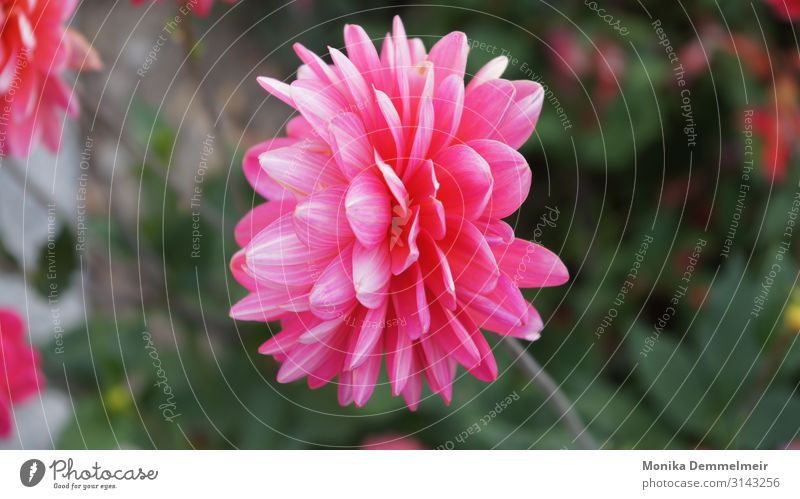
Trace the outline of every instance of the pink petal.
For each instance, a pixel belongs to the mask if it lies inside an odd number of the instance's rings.
[[[436,167],[436,175],[441,185],[437,196],[445,206],[448,215],[459,216],[472,220],[478,219],[484,211],[490,199],[493,187],[493,181],[489,165],[474,149],[462,144],[458,144],[450,147],[438,154],[434,160]]]
[[[231,272],[236,281],[250,291],[254,291],[257,287],[256,281],[246,268],[246,253],[243,248],[235,253],[231,260],[230,266]]]
[[[335,148],[334,156],[345,176],[350,179],[355,178],[359,173],[368,168],[374,163],[373,147],[370,143],[361,118],[352,113],[346,113],[331,120],[330,132]]]
[[[518,288],[514,284],[509,277],[502,275],[498,280],[497,286],[491,292],[483,294],[474,293],[464,289],[459,289],[459,301],[465,308],[472,318],[482,328],[497,332],[525,325],[528,315],[528,305]]]
[[[277,319],[286,313],[286,309],[281,307],[292,298],[290,290],[279,288],[260,288],[252,292],[233,306],[230,311],[230,316],[234,319],[252,321],[269,322]]]
[[[391,257],[391,272],[395,275],[402,273],[418,260],[419,256],[419,249],[416,241],[420,231],[419,211],[420,207],[416,204],[405,218],[396,213],[392,220],[392,233],[389,246]]]
[[[407,405],[412,412],[417,410],[420,402],[422,387],[422,370],[421,363],[419,359],[420,355],[417,351],[418,349],[414,346],[414,353],[412,357],[412,362],[410,370],[411,373],[404,389],[402,393]]]
[[[273,180],[263,170],[259,161],[259,156],[265,152],[274,149],[281,148],[293,145],[298,142],[294,139],[284,138],[276,138],[258,144],[248,149],[244,155],[243,164],[243,169],[245,176],[255,191],[265,198],[274,200],[289,197],[291,197],[287,191]]]
[[[451,143],[456,134],[460,124],[464,105],[464,86],[463,79],[455,75],[451,75],[445,79],[436,87],[434,97],[434,108],[435,124],[429,148],[430,155],[434,155]]]
[[[354,318],[352,326],[357,333],[352,335],[351,339],[351,343],[346,363],[349,369],[355,369],[367,360],[368,356],[382,336],[386,323],[386,316],[388,301],[387,297],[380,306],[373,309],[362,308]]]
[[[293,216],[294,224],[298,238],[305,244],[309,246],[328,247],[339,249],[350,242],[353,237],[353,233],[348,222],[345,212],[345,197],[346,189],[343,185],[314,193],[296,205]]]
[[[362,75],[349,59],[337,49],[329,47],[329,52],[335,65],[341,73],[343,82],[349,94],[349,103],[367,122],[371,121],[372,97],[372,93]]]
[[[432,335],[425,335],[420,341],[424,358],[425,370],[425,376],[433,392],[441,395],[444,399],[446,404],[450,403],[452,399],[452,383],[454,378],[456,365],[454,360]],[[436,329],[436,325],[432,325],[432,329]]]
[[[463,114],[457,134],[460,139],[465,142],[478,139],[493,138],[497,131],[514,99],[515,91],[514,85],[510,81],[499,79],[490,81],[473,88],[465,94]]]
[[[392,289],[391,294],[394,311],[397,317],[399,334],[406,336],[412,340],[416,340],[429,331],[430,327],[430,314],[421,272],[419,266],[415,264],[392,280]]]
[[[411,375],[410,369],[412,365],[414,352],[410,338],[405,334],[399,333],[397,325],[392,324],[386,329],[386,359],[388,375],[392,389],[392,395],[397,396],[402,393]]]
[[[353,382],[353,398],[354,402],[357,407],[363,407],[367,402],[374,391],[381,365],[383,354],[383,339],[379,337],[372,350],[366,357],[363,363],[359,366],[353,369],[352,384]]]
[[[501,121],[494,138],[501,140],[516,150],[522,146],[532,133],[536,125],[542,108],[545,92],[540,84],[526,80],[512,82],[516,90],[514,101]]]
[[[357,242],[354,246],[352,258],[353,274],[353,279],[357,300],[367,308],[377,308],[385,304],[388,297],[387,292],[391,276],[388,246],[386,242],[367,248]]]
[[[291,96],[291,85],[275,79],[273,78],[261,76],[257,78],[257,82],[268,92],[275,97],[294,108],[295,104]]]
[[[511,243],[514,239],[514,229],[504,221],[497,219],[484,217],[474,222],[474,224],[478,230],[482,233],[488,244],[493,245],[503,245]]]
[[[314,284],[319,274],[327,265],[336,250],[331,248],[309,247],[302,243],[297,236],[292,219],[292,214],[286,214],[261,231],[250,243],[246,249],[247,266],[251,271],[254,277],[285,286],[298,286]]]
[[[470,90],[479,85],[488,81],[499,79],[507,67],[509,62],[507,56],[498,56],[487,63],[476,73],[467,86],[467,89]]]
[[[471,334],[463,325],[460,319],[452,312],[438,305],[433,305],[431,309],[431,332],[430,336],[439,346],[447,356],[451,357],[461,364],[468,368],[478,365],[481,361],[481,357],[477,347],[472,341]]]
[[[284,188],[300,197],[306,196],[313,192],[344,184],[345,180],[331,156],[306,145],[297,144],[293,146],[269,150],[259,156],[260,163],[265,172],[276,182]]]
[[[349,107],[342,97],[334,88],[314,80],[297,80],[291,84],[291,96],[297,108],[317,133],[321,137],[327,142],[331,142],[328,130],[331,120],[349,111]]]
[[[361,26],[347,24],[344,29],[344,39],[348,57],[363,75],[366,80],[370,83],[377,83],[382,84],[383,80],[383,71],[379,57],[372,41]]]
[[[423,232],[418,239],[418,243],[420,250],[420,256],[419,261],[425,285],[431,292],[434,298],[430,301],[440,300],[445,307],[451,310],[455,308],[456,304],[455,293],[455,285],[452,274],[445,255],[442,251],[428,234]]]
[[[414,169],[421,162],[427,158],[428,151],[431,141],[434,125],[434,108],[431,96],[422,97],[419,107],[419,115],[411,151],[407,160],[406,169]]]
[[[311,344],[299,344],[291,348],[286,357],[277,374],[277,381],[280,383],[288,383],[296,380],[308,375],[318,367],[323,364],[331,353],[335,351],[327,343],[313,343]]]
[[[485,159],[491,170],[492,177],[494,182],[490,201],[484,212],[484,216],[497,219],[506,217],[512,214],[519,208],[526,198],[530,190],[532,174],[526,160],[519,152],[502,142],[494,140],[477,140],[466,143]]]
[[[535,288],[561,285],[569,279],[569,274],[567,269],[556,254],[540,245],[521,239],[516,239],[509,245],[493,245],[492,249],[501,271],[511,278],[516,286],[522,288]]]
[[[389,191],[383,181],[375,174],[373,169],[362,173],[351,182],[345,198],[345,210],[351,227],[356,237],[361,244],[367,247],[372,247],[384,241],[388,234],[391,223],[391,199]]]
[[[271,224],[276,220],[285,214],[292,211],[295,206],[294,200],[284,199],[278,200],[268,201],[257,206],[245,215],[237,224],[234,231],[235,239],[237,243],[240,247],[244,247],[262,230]]]
[[[504,327],[498,324],[495,329],[487,328],[493,332],[503,336],[510,336],[530,341],[534,341],[540,339],[540,334],[543,328],[543,322],[538,312],[531,304],[527,304],[527,315],[523,324],[515,327]]]
[[[345,316],[355,305],[355,289],[353,284],[352,265],[352,245],[343,251],[330,262],[314,285],[309,298],[311,311],[320,318],[331,319]]]
[[[474,293],[481,293],[490,292],[497,284],[500,272],[492,251],[480,231],[468,221],[460,218],[449,218],[446,236],[439,242],[439,246],[446,255],[457,288],[463,288]]]
[[[447,77],[454,75],[463,80],[469,50],[467,36],[461,32],[451,32],[436,43],[432,48],[428,56],[428,60],[434,62],[435,82],[437,86]]]

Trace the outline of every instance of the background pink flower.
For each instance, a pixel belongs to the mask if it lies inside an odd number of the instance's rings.
[[[75,9],[76,0],[53,1],[41,0],[20,1],[16,0],[0,0],[0,100],[5,104],[0,111],[0,155],[11,154],[18,156],[27,156],[33,143],[40,138],[49,149],[54,151],[58,149],[62,133],[63,111],[74,117],[78,112],[78,104],[69,87],[62,79],[62,72],[67,69],[98,69],[101,61],[81,35],[62,26]]]
[[[40,360],[38,351],[27,343],[24,324],[19,316],[10,310],[0,309],[0,438],[8,436],[11,430],[13,420],[10,406],[25,400],[44,388],[45,380],[39,368]]]
[[[413,437],[392,433],[384,433],[370,436],[364,439],[361,446],[362,450],[426,450],[426,448],[420,441]]]
[[[339,403],[363,406],[373,393],[384,354],[393,396],[402,395],[413,411],[420,401],[423,376],[431,390],[450,403],[457,364],[479,379],[490,382],[499,374],[493,355],[480,327],[502,335],[536,340],[543,325],[538,312],[525,299],[518,288],[559,285],[568,279],[567,270],[556,255],[537,244],[514,238],[513,229],[500,219],[514,213],[528,195],[532,175],[524,157],[516,151],[531,135],[542,107],[542,86],[530,80],[511,81],[500,78],[508,62],[504,56],[491,60],[464,86],[468,47],[465,33],[454,32],[439,40],[428,53],[420,39],[408,39],[399,18],[395,18],[392,34],[387,34],[379,54],[363,28],[349,24],[344,31],[347,55],[330,47],[331,65],[298,43],[294,48],[303,63],[292,85],[268,77],[258,78],[263,88],[300,112],[287,125],[287,136],[262,143],[247,151],[243,170],[257,192],[271,200],[255,208],[236,226],[236,238],[242,249],[232,258],[232,273],[251,293],[232,308],[231,316],[239,320],[280,321],[283,329],[259,349],[282,363],[277,378],[282,384],[306,377],[310,388],[319,388],[338,376]]]
[[[213,6],[215,0],[178,0],[181,4],[186,6],[199,16],[207,16],[210,12]],[[150,0],[132,0],[133,5],[137,6],[145,3]],[[222,0],[226,3],[233,4],[240,0]],[[152,0],[155,1],[162,1],[160,0]]]

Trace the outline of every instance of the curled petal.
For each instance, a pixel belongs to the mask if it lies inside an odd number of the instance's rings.
[[[438,197],[446,207],[448,215],[461,216],[470,220],[475,220],[483,213],[490,199],[493,187],[493,182],[490,167],[486,161],[472,148],[462,144],[450,146],[438,154],[434,160],[436,167],[436,176],[441,185],[438,193]]]
[[[357,299],[364,306],[370,308],[376,308],[384,304],[388,298],[387,292],[391,277],[388,246],[385,242],[372,247],[365,247],[356,242],[353,249],[352,263],[353,267],[353,280]]]
[[[347,218],[356,237],[361,244],[367,247],[375,246],[386,239],[391,223],[391,199],[389,191],[383,181],[372,171],[366,171],[351,181],[345,200],[345,207]]]
[[[545,92],[540,84],[527,80],[512,82],[516,90],[514,100],[501,121],[493,138],[504,142],[514,149],[521,147],[528,139],[536,126],[542,108]]]
[[[502,142],[494,140],[477,140],[466,143],[486,161],[490,168],[493,181],[493,186],[490,200],[483,214],[486,217],[498,219],[509,216],[519,208],[526,198],[530,190],[532,174],[526,160],[519,152]]]

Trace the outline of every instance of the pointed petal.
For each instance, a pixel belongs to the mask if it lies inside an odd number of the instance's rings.
[[[388,375],[392,389],[392,395],[397,396],[402,393],[411,375],[410,369],[411,369],[414,353],[411,341],[407,334],[400,334],[396,324],[391,324],[386,331],[386,359]]]
[[[454,75],[463,80],[469,49],[467,37],[463,32],[452,32],[441,39],[432,47],[427,59],[434,63],[435,81],[437,86],[447,77]]]
[[[429,155],[433,156],[452,142],[460,125],[464,103],[464,86],[463,79],[455,75],[451,75],[443,80],[441,84],[436,87],[434,92],[434,108],[435,124],[429,148]]]
[[[386,315],[388,303],[388,297],[377,308],[371,309],[362,308],[354,318],[352,326],[357,333],[352,335],[346,365],[350,369],[355,369],[367,360],[368,354],[372,351],[376,344],[381,339],[386,323]]]
[[[516,286],[522,288],[535,288],[561,285],[569,279],[569,272],[557,255],[540,245],[521,239],[516,239],[509,245],[493,245],[492,249],[501,271],[511,278]]]
[[[291,85],[276,79],[269,77],[262,76],[257,78],[259,85],[272,95],[295,109],[295,104],[291,96]]]
[[[306,196],[313,192],[344,184],[345,180],[332,157],[313,148],[305,145],[298,144],[293,146],[273,149],[263,153],[259,156],[260,163],[265,172],[276,182],[289,191],[300,197]]]
[[[357,407],[363,407],[367,402],[374,391],[381,365],[383,356],[383,342],[380,336],[374,346],[361,365],[353,369],[353,398],[354,402]]]
[[[498,56],[487,63],[478,71],[467,86],[467,90],[471,90],[475,87],[483,83],[500,78],[507,67],[509,61],[506,56]]]
[[[516,90],[514,101],[500,123],[494,138],[503,141],[516,150],[525,143],[532,133],[537,123],[542,108],[545,92],[540,84],[526,80],[512,82]]]
[[[285,214],[292,211],[295,205],[294,200],[286,199],[268,201],[257,206],[249,212],[236,224],[234,232],[236,242],[240,247],[244,247],[262,230],[271,224],[276,220]]]

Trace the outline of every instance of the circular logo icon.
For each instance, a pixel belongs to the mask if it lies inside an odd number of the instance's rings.
[[[23,485],[27,487],[33,487],[40,483],[44,476],[45,472],[45,466],[43,462],[37,459],[30,459],[23,463],[20,469],[20,479]]]

